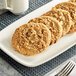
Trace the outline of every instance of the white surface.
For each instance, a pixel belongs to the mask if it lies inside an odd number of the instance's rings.
[[[61,0],[63,1],[59,0],[53,0],[53,1],[45,5],[29,14],[16,21],[4,29],[0,32],[0,48],[7,54],[15,60],[20,63],[26,66],[33,67],[40,65],[48,61],[62,53],[75,44],[76,44],[76,33],[62,37],[57,43],[51,46],[45,51],[37,55],[31,56],[24,56],[20,54],[19,53],[14,51],[11,45],[11,39],[12,35],[17,27],[18,27],[24,24],[25,23],[27,23],[30,19],[41,15],[45,12],[49,10],[54,6],[60,2],[64,1],[68,1],[66,0]]]

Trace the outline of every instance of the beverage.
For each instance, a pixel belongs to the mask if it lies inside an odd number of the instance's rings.
[[[28,9],[29,5],[29,0],[5,0],[5,8],[12,12],[12,13],[17,14],[22,14]]]

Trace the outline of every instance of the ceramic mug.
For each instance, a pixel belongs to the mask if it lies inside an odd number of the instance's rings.
[[[15,14],[24,14],[25,12],[29,7],[29,0],[4,0],[4,1],[5,6],[4,4],[5,8],[6,9],[10,11]]]

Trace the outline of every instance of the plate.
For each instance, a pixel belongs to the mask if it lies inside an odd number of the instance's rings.
[[[1,31],[0,32],[0,48],[8,55],[15,60],[21,64],[25,66],[31,67],[35,67],[40,65],[50,60],[64,52],[71,47],[76,44],[76,33],[67,35],[61,38],[57,43],[52,45],[53,46],[48,47],[47,50],[39,54],[31,56],[26,56],[22,55],[15,51],[13,49],[11,45],[11,39],[14,32],[16,28],[26,23],[31,19],[37,17],[50,10],[52,7],[61,2],[67,1],[69,0],[54,0],[50,2],[34,11],[21,18],[10,25]]]

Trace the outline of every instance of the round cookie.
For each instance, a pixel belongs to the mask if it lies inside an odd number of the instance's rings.
[[[29,24],[25,24],[16,29],[12,37],[12,41],[11,39],[12,45],[14,49],[15,50],[22,54],[26,56],[29,56],[41,53],[43,51],[49,46],[51,39],[51,32],[49,30],[44,24],[40,23],[27,23]]]
[[[59,9],[54,9],[50,11],[49,11],[42,15],[43,16],[48,16],[56,18],[61,24],[62,22],[61,26],[62,25],[63,32],[62,33],[63,37],[66,33],[68,33],[71,27],[71,18],[69,12],[65,10]]]
[[[51,41],[50,45],[51,45],[57,41],[62,35],[62,26],[60,26],[59,22],[54,18],[53,17],[45,16],[40,16],[42,17],[38,17],[29,21],[29,24],[31,22],[38,23],[42,23],[46,25],[49,29],[51,32]]]
[[[53,9],[61,9],[65,10],[69,12],[72,19],[72,24],[69,32],[67,33],[71,33],[76,32],[76,4],[75,4],[71,2],[65,2],[61,3],[55,6]]]

